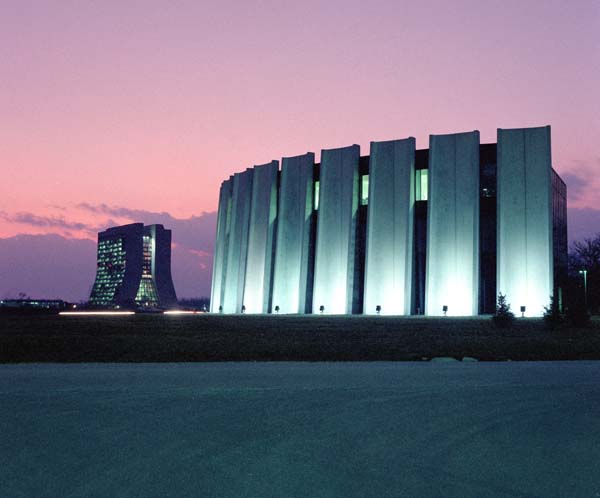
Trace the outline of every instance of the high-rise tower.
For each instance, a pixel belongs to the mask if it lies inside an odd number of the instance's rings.
[[[106,307],[141,307],[168,307],[176,304],[177,300],[171,276],[171,231],[166,229],[161,225],[144,226],[141,222],[106,229],[98,234],[97,272],[89,303],[93,306]]]

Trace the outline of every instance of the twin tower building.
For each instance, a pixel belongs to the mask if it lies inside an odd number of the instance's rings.
[[[265,164],[237,173],[222,183],[220,191],[210,311],[226,313],[299,313],[408,315],[413,314],[467,316],[494,312],[497,293],[505,294],[513,309],[530,316],[541,315],[552,294],[562,294],[561,282],[567,267],[566,186],[552,168],[550,126],[537,128],[498,130],[497,144],[480,144],[479,131],[430,136],[429,149],[416,150],[414,138],[370,143],[370,156],[361,156],[359,145],[321,151],[321,163],[315,163],[314,153],[284,159]]]

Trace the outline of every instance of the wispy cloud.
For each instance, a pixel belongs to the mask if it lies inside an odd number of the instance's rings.
[[[579,200],[584,193],[588,182],[585,177],[577,173],[568,172],[561,175],[567,186],[568,192],[568,196],[571,201],[575,201]]]
[[[125,219],[134,222],[142,222],[146,224],[162,224],[167,228],[172,230],[173,242],[179,246],[204,253],[208,256],[212,255],[216,225],[216,212],[204,213],[186,218],[177,218],[166,212],[156,212],[102,204],[94,205],[87,203],[80,203],[75,207],[91,213]]]
[[[11,214],[0,210],[0,219],[8,222],[27,225],[35,227],[58,228],[66,230],[84,231],[89,232],[96,229],[84,223],[69,221],[61,216],[40,216],[27,212],[19,212]]]
[[[600,177],[598,173],[600,170],[600,156],[590,160],[574,160],[568,170],[561,173],[561,176],[567,185],[568,191],[568,198],[569,204],[578,207],[588,207],[595,204],[597,197],[597,192],[600,187]]]
[[[576,241],[595,236],[600,233],[600,209],[586,208],[568,208],[568,233],[570,242]]]

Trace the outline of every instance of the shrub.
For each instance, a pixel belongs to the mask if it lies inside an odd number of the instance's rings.
[[[498,295],[495,315],[492,317],[493,323],[497,326],[501,328],[505,328],[509,327],[513,324],[514,320],[514,315],[510,310],[510,305],[506,301],[506,296],[500,293]]]
[[[564,322],[563,317],[560,311],[558,299],[553,295],[550,298],[550,303],[548,307],[544,306],[544,312],[543,317],[545,324],[551,328],[553,328]]]
[[[567,317],[570,324],[576,327],[585,327],[589,324],[590,320],[590,316],[586,308],[585,304],[578,301],[574,301],[569,307],[567,311]]]

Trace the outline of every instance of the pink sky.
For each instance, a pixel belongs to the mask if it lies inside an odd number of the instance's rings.
[[[132,214],[164,213],[183,222],[216,210],[219,184],[232,173],[281,157],[357,143],[366,155],[370,141],[416,136],[418,148],[428,147],[428,135],[480,129],[482,142],[495,142],[497,128],[552,125],[553,165],[570,186],[569,208],[574,213],[584,212],[599,224],[589,230],[600,233],[600,3],[596,0],[566,1],[329,1],[325,2],[239,1],[80,1],[6,0],[0,3],[0,171],[0,239],[23,234],[58,234],[70,238],[90,238],[108,223],[133,221]],[[204,244],[184,246],[190,250],[210,253],[212,234],[198,235]],[[193,264],[211,264],[209,255]],[[205,280],[197,292],[206,292]]]

